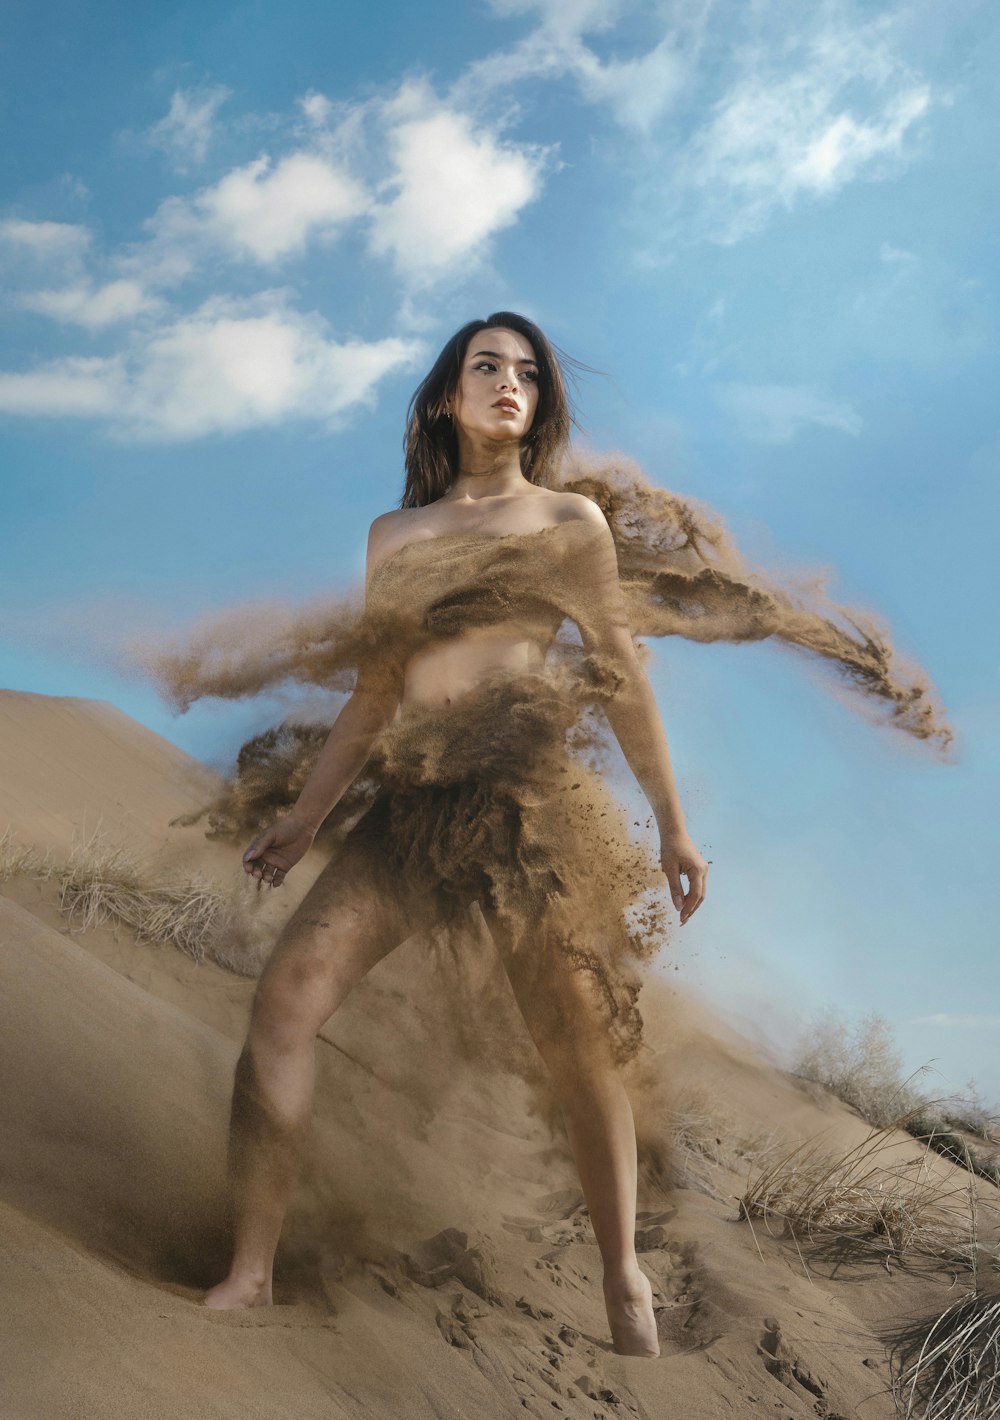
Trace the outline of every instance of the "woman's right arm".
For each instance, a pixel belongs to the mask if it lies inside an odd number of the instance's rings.
[[[399,699],[398,688],[384,684],[378,678],[359,671],[357,686],[335,721],[315,765],[289,814],[311,829],[314,834],[363,768],[379,735],[394,715]]]
[[[355,689],[335,720],[313,768],[291,810],[253,840],[242,859],[246,873],[270,883],[277,872],[279,881],[308,849],[319,828],[362,769],[382,731],[393,718],[400,699],[399,677],[388,663],[369,662],[360,666]],[[381,540],[376,525],[382,521],[377,519],[369,535],[366,581],[372,572],[374,550]]]

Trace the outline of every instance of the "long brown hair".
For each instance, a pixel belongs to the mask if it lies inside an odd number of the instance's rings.
[[[532,321],[513,312],[499,311],[482,320],[469,321],[448,340],[427,376],[414,393],[409,404],[404,441],[406,480],[400,507],[420,507],[437,500],[447,491],[458,472],[458,448],[453,421],[446,414],[446,401],[455,394],[469,340],[486,328],[509,328],[531,342],[538,367],[538,401],[532,427],[520,442],[520,464],[525,478],[534,483],[543,483],[548,472],[557,464],[568,443],[571,424],[576,422],[570,405],[561,361],[576,368],[578,364],[558,350]]]

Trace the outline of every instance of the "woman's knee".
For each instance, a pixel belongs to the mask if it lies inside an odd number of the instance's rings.
[[[283,1043],[292,1046],[312,1039],[339,1002],[342,989],[329,953],[317,949],[301,948],[291,952],[275,951],[262,974],[254,997],[250,1037],[280,1047]]]

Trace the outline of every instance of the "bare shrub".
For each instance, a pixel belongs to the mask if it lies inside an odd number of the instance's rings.
[[[871,1124],[881,1128],[912,1109],[922,1101],[902,1076],[902,1058],[894,1043],[891,1026],[883,1017],[873,1013],[866,1015],[852,1030],[837,1012],[831,1010],[820,1014],[802,1034],[794,1050],[791,1068],[793,1074],[821,1084],[856,1109]]]
[[[953,1129],[960,1130],[976,1135],[986,1141],[997,1142],[1000,1131],[1000,1116],[986,1105],[979,1092],[975,1080],[970,1079],[964,1091],[952,1095],[941,1102],[941,1112],[944,1122]]]

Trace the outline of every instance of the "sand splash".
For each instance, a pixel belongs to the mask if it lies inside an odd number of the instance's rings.
[[[598,456],[576,452],[566,461],[554,486],[584,493],[604,510],[614,535],[631,630],[637,638],[676,636],[703,643],[772,640],[816,660],[855,693],[858,708],[875,708],[891,727],[946,751],[954,738],[929,676],[919,667],[908,663],[893,646],[887,629],[871,611],[838,605],[825,592],[826,573],[793,581],[749,564],[713,510],[653,484],[630,459],[618,455]],[[359,659],[370,646],[360,592],[343,597],[324,598],[299,607],[248,606],[208,617],[189,632],[184,643],[135,650],[134,655],[180,712],[203,697],[242,699],[291,683],[344,692],[352,689]]]
[[[927,675],[902,661],[872,613],[839,606],[828,597],[821,577],[793,584],[748,563],[714,512],[655,485],[629,459],[576,454],[565,463],[556,486],[586,494],[603,509],[618,552],[617,585],[602,584],[585,541],[597,534],[586,522],[501,537],[457,532],[409,544],[378,567],[364,601],[359,592],[296,609],[242,608],[204,621],[179,645],[144,653],[145,666],[180,711],[202,697],[244,698],[293,683],[343,693],[350,691],[362,663],[395,675],[424,645],[469,627],[517,623],[549,648],[544,674],[514,698],[471,697],[465,710],[404,717],[404,733],[392,726],[321,832],[333,851],[324,879],[346,874],[376,901],[398,892],[414,910],[414,929],[430,931],[428,893],[446,926],[447,956],[461,954],[461,936],[473,931],[465,909],[476,902],[487,918],[512,984],[517,978],[516,941],[531,939],[542,961],[573,961],[600,1001],[619,1062],[635,1062],[641,1052],[640,971],[667,941],[666,886],[650,842],[635,838],[604,780],[614,747],[604,708],[632,704],[617,661],[600,651],[594,627],[624,624],[635,640],[675,635],[702,642],[772,641],[810,659],[882,723],[946,753],[952,736]],[[211,836],[247,837],[290,807],[313,766],[329,726],[286,721],[243,745],[223,796],[205,808]],[[471,1002],[458,999],[461,977],[440,973],[460,1018]],[[506,1063],[524,1073],[523,1052],[508,1048]],[[560,951],[540,952],[546,931]],[[507,988],[497,980],[487,995],[496,998]]]

